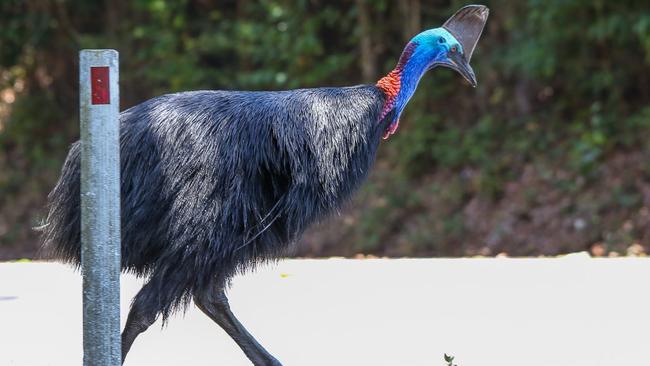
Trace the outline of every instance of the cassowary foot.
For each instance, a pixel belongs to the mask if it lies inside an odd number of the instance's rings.
[[[133,343],[138,336],[140,334],[147,330],[155,321],[157,316],[157,312],[147,307],[143,300],[144,294],[149,291],[149,287],[146,284],[137,294],[131,306],[124,329],[121,335],[122,365]]]
[[[197,307],[220,326],[236,342],[252,363],[256,366],[282,366],[280,362],[264,349],[244,327],[231,312],[227,298],[221,287],[207,294],[194,294],[194,301]]]

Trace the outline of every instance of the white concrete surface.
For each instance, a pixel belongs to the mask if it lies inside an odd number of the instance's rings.
[[[458,366],[577,366],[650,365],[650,259],[591,259],[579,257],[558,259],[415,259],[393,260],[286,260],[235,280],[230,294],[232,309],[255,336],[286,366],[353,365],[393,366],[444,365],[443,353],[455,355]],[[0,263],[0,365],[80,365],[82,356],[81,307],[81,281],[78,274],[63,265],[39,263]],[[192,306],[187,314],[175,316],[164,330],[157,324],[136,340],[125,365],[225,365],[229,366],[250,365],[244,355],[226,334]],[[142,283],[130,276],[122,276],[122,325],[131,299]]]

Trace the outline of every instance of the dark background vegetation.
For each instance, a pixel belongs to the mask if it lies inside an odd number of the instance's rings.
[[[504,0],[486,2],[492,13],[473,60],[480,87],[472,89],[450,70],[437,69],[425,76],[402,119],[398,133],[383,144],[372,178],[347,209],[307,234],[296,252],[301,255],[352,255],[359,253],[394,256],[445,255],[548,255],[591,248],[595,254],[638,252],[650,246],[650,5],[647,1],[619,0]],[[422,30],[438,26],[463,3],[458,1],[273,0],[251,1],[170,0],[100,1],[71,0],[4,0],[0,2],[0,258],[33,257],[39,241],[32,229],[43,218],[46,196],[56,180],[68,146],[78,138],[77,51],[83,48],[117,48],[121,58],[121,101],[123,109],[162,93],[195,89],[279,89],[373,83],[393,67],[407,39]]]

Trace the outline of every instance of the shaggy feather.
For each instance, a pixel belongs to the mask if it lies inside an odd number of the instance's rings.
[[[390,116],[379,121],[386,95],[373,85],[343,88],[325,88],[272,92],[200,91],[165,95],[150,100],[120,113],[121,181],[122,269],[148,278],[147,284],[137,299],[166,318],[175,310],[186,306],[193,293],[200,293],[216,281],[225,285],[234,275],[281,256],[310,223],[337,209],[359,185],[367,174]],[[46,247],[54,258],[80,265],[80,143],[76,142],[71,148],[58,183],[49,196],[49,212],[44,229]]]

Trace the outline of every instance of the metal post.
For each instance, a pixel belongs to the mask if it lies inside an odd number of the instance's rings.
[[[119,302],[120,248],[120,193],[119,120],[118,51],[107,50],[81,50],[80,55],[80,114],[81,152],[81,251],[83,282],[83,342],[85,366],[116,366],[121,364],[120,317]]]

